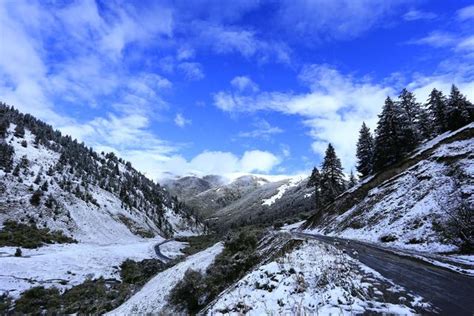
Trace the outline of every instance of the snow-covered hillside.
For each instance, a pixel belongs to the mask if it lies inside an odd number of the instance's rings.
[[[218,243],[213,246],[192,256],[188,257],[185,261],[178,264],[158,274],[146,284],[143,288],[117,309],[107,314],[110,315],[137,315],[171,313],[164,310],[167,304],[167,297],[174,286],[181,280],[188,269],[203,271],[213,262],[215,257],[222,251],[223,247],[222,243]]]
[[[100,243],[104,244],[130,241],[135,242],[144,237],[201,234],[205,227],[158,185],[147,179],[126,163],[112,154],[97,154],[67,137],[59,136],[54,137],[38,136],[39,133],[53,132],[39,122],[35,132],[29,129],[22,115],[12,115],[7,118],[8,128],[0,142],[12,150],[10,165],[0,169],[0,225],[8,219],[28,223],[35,223],[40,227],[47,227],[53,230],[59,230],[81,242]],[[37,203],[31,202],[32,197],[36,194],[38,198]],[[75,158],[76,153],[71,151],[77,151],[81,153]]]
[[[389,246],[413,250],[432,252],[446,252],[458,250],[458,241],[449,230],[452,221],[456,219],[460,211],[472,212],[474,208],[474,123],[457,131],[444,134],[422,145],[413,156],[402,162],[397,166],[368,179],[341,196],[325,210],[326,214],[318,214],[308,221],[306,228],[312,232],[379,243]]]
[[[400,314],[416,314],[416,309],[429,307],[420,297],[408,294],[405,289],[392,283],[376,272],[333,247],[310,240],[283,256],[264,264],[248,274],[220,296],[207,310],[208,315],[244,314],[248,315],[285,314],[298,315],[312,314],[325,315],[347,315],[363,313],[368,311],[377,313]],[[404,297],[403,301],[397,298]]]

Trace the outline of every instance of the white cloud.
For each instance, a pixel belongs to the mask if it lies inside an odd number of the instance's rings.
[[[474,35],[472,35],[460,40],[462,41],[458,43],[456,47],[458,50],[465,51],[474,51]]]
[[[458,18],[461,20],[465,20],[472,19],[474,18],[474,5],[470,5],[470,6],[465,7],[457,11]]]
[[[255,129],[251,131],[241,132],[238,135],[239,137],[248,138],[260,139],[267,140],[271,139],[272,136],[278,134],[283,133],[283,131],[280,127],[273,126],[267,121],[263,119],[259,119],[255,121],[253,125],[254,125]]]
[[[408,21],[425,20],[431,20],[436,18],[437,16],[435,13],[431,12],[422,11],[418,10],[410,10],[403,15],[404,20]]]
[[[255,57],[260,62],[267,62],[271,60],[286,64],[290,64],[290,60],[291,51],[285,43],[279,41],[267,40],[260,38],[254,30],[237,27],[224,26],[218,24],[198,23],[196,25],[200,31],[199,35],[197,36],[198,44],[210,46],[217,54],[223,54],[238,53],[247,58]]]
[[[310,92],[301,94],[274,92],[248,93],[242,93],[238,90],[230,91],[220,91],[214,95],[214,104],[223,111],[234,112],[275,111],[291,115],[297,115],[303,118],[303,122],[310,130],[310,135],[314,141],[312,148],[317,154],[322,155],[328,142],[333,143],[345,167],[351,169],[355,163],[355,146],[358,135],[357,131],[364,120],[373,128],[376,122],[376,118],[387,95],[393,94],[394,90],[389,87],[368,82],[364,80],[356,79],[349,75],[344,75],[335,69],[327,65],[311,65],[304,68],[299,77],[308,87]]]
[[[178,69],[182,71],[187,79],[192,80],[199,80],[204,78],[204,73],[201,64],[196,62],[184,62],[179,64],[178,65]]]
[[[179,61],[187,60],[191,59],[195,56],[195,52],[194,49],[190,48],[180,48],[177,53],[176,59]]]
[[[299,94],[291,93],[273,92],[243,93],[239,90],[221,91],[214,95],[214,105],[224,111],[232,113],[264,111],[273,111],[301,117],[303,124],[309,128],[309,135],[313,139],[312,150],[322,158],[328,142],[333,144],[346,170],[351,170],[355,165],[355,149],[358,136],[358,132],[363,121],[374,131],[378,117],[387,95],[396,96],[399,92],[389,84],[391,79],[382,84],[374,83],[365,77],[357,78],[352,75],[341,74],[337,69],[327,65],[309,65],[302,70],[299,77],[308,87],[308,92]],[[429,77],[423,75],[413,79],[407,86],[415,92],[420,101],[425,101],[430,91],[435,87],[448,93],[452,83],[457,84],[462,91],[472,98],[474,89],[474,81],[460,74],[449,72],[444,75]]]
[[[146,171],[148,175],[154,178],[162,178],[171,175],[185,175],[194,174],[202,176],[209,174],[215,174],[224,175],[234,173],[249,173],[253,172],[268,173],[272,171],[280,162],[280,158],[270,152],[257,150],[245,151],[240,157],[230,152],[214,151],[205,151],[201,153],[189,160],[180,155],[163,155],[159,152],[148,151],[135,151],[126,153],[125,158],[136,164],[140,164]]]
[[[409,41],[408,44],[427,45],[435,47],[444,47],[451,46],[457,42],[458,41],[457,37],[453,34],[447,32],[439,31],[434,31],[422,38]]]
[[[246,76],[235,76],[231,81],[231,85],[240,91],[251,90],[249,91],[255,92],[259,90],[259,86],[248,77]]]
[[[388,18],[396,13],[399,8],[405,3],[410,2],[403,0],[388,0],[384,1],[362,0],[335,0],[331,1],[323,0],[301,1],[285,0],[280,2],[278,21],[282,24],[283,30],[292,34],[296,34],[316,40],[321,39],[348,39],[356,37],[379,24],[386,24]]]
[[[177,114],[176,115],[174,121],[177,126],[182,128],[186,126],[185,125],[191,124],[191,120],[187,119],[180,113],[179,113]]]

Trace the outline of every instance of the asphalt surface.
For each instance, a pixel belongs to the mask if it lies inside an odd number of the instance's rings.
[[[375,270],[388,279],[410,291],[421,296],[439,310],[439,314],[444,315],[474,315],[474,278],[439,267],[418,259],[396,254],[390,251],[381,248],[357,241],[319,235],[315,235],[298,232],[292,232],[296,237],[311,238],[333,245],[338,248],[343,250],[350,256],[356,259],[371,268]]]
[[[160,246],[173,240],[174,239],[169,239],[155,245],[154,248],[156,254],[159,260],[160,260],[165,263],[166,263],[172,260],[172,259],[168,257],[161,253]]]

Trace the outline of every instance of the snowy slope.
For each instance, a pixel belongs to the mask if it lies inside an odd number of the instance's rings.
[[[223,247],[222,243],[218,243],[213,246],[192,256],[188,257],[185,261],[178,264],[158,274],[152,279],[139,291],[117,309],[107,314],[110,315],[131,315],[158,314],[162,313],[169,314],[164,309],[167,304],[167,297],[174,286],[181,280],[188,269],[203,271],[213,262],[215,257],[222,251]]]
[[[126,258],[138,261],[156,257],[154,246],[163,239],[157,236],[157,238],[133,242],[104,245],[83,243],[73,244],[60,244],[44,246],[38,249],[23,249],[23,257],[14,257],[15,247],[0,247],[0,294],[7,293],[16,299],[21,292],[35,286],[55,287],[65,289],[82,283],[88,278],[94,279],[99,277],[120,279],[117,268]]]
[[[99,243],[103,244],[123,242],[135,242],[140,240],[143,233],[148,236],[159,235],[165,235],[162,227],[166,227],[175,235],[195,235],[203,232],[204,227],[173,208],[173,202],[169,202],[169,206],[164,205],[164,221],[159,228],[159,221],[155,214],[149,214],[139,208],[127,208],[117,195],[96,185],[82,186],[81,179],[69,178],[73,186],[78,186],[89,194],[94,203],[79,197],[61,187],[61,178],[64,174],[55,173],[49,176],[47,171],[54,168],[60,158],[60,154],[42,145],[34,143],[35,136],[26,128],[24,138],[14,137],[15,124],[11,124],[5,141],[14,148],[13,166],[19,165],[24,156],[27,160],[27,167],[22,169],[18,177],[0,170],[0,226],[5,220],[10,219],[27,222],[33,220],[40,226],[48,227],[53,230],[61,230],[81,242]],[[42,204],[36,207],[32,205],[29,201],[33,193],[32,188],[36,190],[43,182],[48,182],[48,190],[44,195],[52,195],[58,205],[54,208],[49,208]],[[34,180],[41,174],[41,182],[35,185]],[[119,164],[124,173],[128,172],[123,164]],[[26,142],[26,148],[21,144]]]
[[[312,240],[281,257],[261,266],[245,276],[234,286],[222,294],[210,307],[207,311],[207,315],[238,315],[242,314],[251,315],[266,315],[270,314],[287,315],[298,315],[311,314],[326,315],[330,314],[341,315],[349,315],[361,313],[368,311],[380,313],[399,314],[415,314],[415,307],[428,307],[422,301],[421,297],[408,294],[403,288],[392,283],[376,272],[333,247]],[[402,296],[408,299],[402,304],[397,299]]]
[[[296,177],[292,178],[286,183],[285,183],[279,187],[278,186],[277,193],[270,197],[262,201],[262,205],[270,206],[280,199],[289,188],[297,186],[297,185],[303,181],[305,177],[301,176],[302,177]]]
[[[371,178],[344,194],[333,204],[326,209],[327,215],[318,214],[306,223],[306,228],[312,232],[379,243],[393,247],[430,252],[441,252],[456,251],[457,247],[452,240],[445,238],[443,232],[444,228],[460,207],[464,205],[472,210],[474,205],[474,123],[455,132],[445,134],[421,146],[416,153],[400,166]]]

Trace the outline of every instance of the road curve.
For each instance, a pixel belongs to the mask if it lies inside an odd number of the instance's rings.
[[[169,239],[164,241],[163,241],[155,245],[154,248],[156,254],[159,260],[160,260],[164,263],[166,263],[172,260],[172,259],[168,257],[161,253],[160,246],[164,244],[174,240],[175,239]]]
[[[472,277],[441,268],[424,261],[405,256],[399,255],[391,251],[385,250],[375,246],[357,241],[293,231],[294,236],[299,237],[315,239],[332,245],[340,249],[345,250],[348,255],[359,261],[378,272],[385,277],[413,292],[421,296],[439,310],[441,315],[474,315],[474,277]]]

